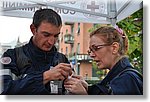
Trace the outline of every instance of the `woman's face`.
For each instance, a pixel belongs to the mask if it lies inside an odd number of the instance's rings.
[[[89,47],[91,54],[90,52],[90,56],[93,58],[94,62],[95,60],[99,69],[110,69],[112,67],[113,63],[113,49],[111,45],[104,42],[102,38],[102,36],[94,35],[90,38]]]

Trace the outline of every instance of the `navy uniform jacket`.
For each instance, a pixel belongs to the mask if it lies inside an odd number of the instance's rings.
[[[4,75],[3,78],[3,86],[4,86],[2,94],[50,94],[50,90],[51,91],[49,83],[48,82],[45,86],[43,83],[43,72],[44,72],[50,69],[51,66],[56,66],[59,62],[69,63],[66,57],[62,54],[56,51],[56,49],[54,46],[49,52],[45,52],[33,45],[32,38],[31,38],[29,43],[22,47],[25,54],[30,60],[31,62],[28,63],[32,63],[27,65],[23,67],[25,68],[19,68],[17,64],[17,62],[16,53],[14,49],[10,49],[6,51],[3,55],[3,58],[8,57],[12,58],[11,59],[11,62],[8,64],[3,64],[3,68],[6,69],[10,69],[11,73],[16,76],[20,76],[21,77],[16,80],[13,80],[11,75]],[[64,60],[60,59],[60,61],[59,60],[59,58],[64,58],[62,59]]]
[[[143,94],[143,78],[138,72],[131,70],[129,70],[133,67],[130,64],[128,59],[127,58],[123,58],[111,69],[113,70],[110,70],[105,78],[100,82],[94,85],[90,86],[89,86],[88,90],[88,94],[95,95],[101,94],[105,94],[110,95],[108,94],[121,95],[139,95]]]

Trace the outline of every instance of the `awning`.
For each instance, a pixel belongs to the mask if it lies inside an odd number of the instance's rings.
[[[138,10],[142,8],[143,4],[143,1],[141,0],[0,0],[1,4],[0,6],[1,6],[2,15],[5,16],[19,17],[32,18],[33,14],[37,9],[42,8],[50,8],[54,10],[60,14],[64,22],[80,22],[93,23],[106,24],[110,24],[114,25],[115,23],[120,21],[129,16]]]

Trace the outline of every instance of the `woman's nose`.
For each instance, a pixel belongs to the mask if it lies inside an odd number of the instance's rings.
[[[94,58],[95,57],[95,53],[92,51],[91,50],[90,57]]]

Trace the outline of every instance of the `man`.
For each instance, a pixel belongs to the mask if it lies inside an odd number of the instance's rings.
[[[1,63],[3,64],[3,69],[1,70],[3,75],[3,85],[2,94],[45,94],[43,95],[52,94],[65,94],[65,90],[63,86],[63,82],[68,76],[72,74],[72,70],[68,61],[66,57],[62,54],[58,52],[57,51],[55,46],[54,45],[58,38],[59,33],[60,35],[60,30],[62,26],[62,22],[60,16],[54,11],[50,9],[41,9],[36,11],[33,17],[33,21],[31,25],[30,26],[31,31],[33,34],[28,44],[19,48],[11,49],[7,50],[3,55],[1,59]]]

